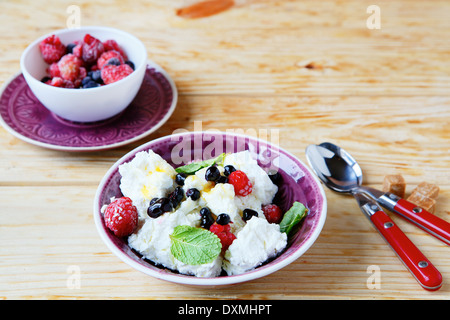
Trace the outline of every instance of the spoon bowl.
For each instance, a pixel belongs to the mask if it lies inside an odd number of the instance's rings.
[[[324,142],[319,145],[311,145],[306,148],[306,156],[309,164],[317,175],[325,184],[329,188],[337,192],[346,193],[351,193],[360,188],[363,179],[361,167],[352,156],[344,150],[337,146],[328,142]]]

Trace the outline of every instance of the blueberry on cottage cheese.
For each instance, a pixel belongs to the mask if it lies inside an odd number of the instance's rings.
[[[198,189],[194,188],[187,189],[186,196],[190,198],[194,201],[198,200],[200,197],[200,191]]]
[[[220,178],[220,173],[219,169],[215,166],[208,167],[205,173],[205,179],[208,181],[215,181]]]
[[[165,198],[160,198],[150,204],[147,210],[147,212],[148,216],[152,218],[156,218],[165,213],[166,212],[172,211],[173,207],[172,203],[169,199],[164,197]]]
[[[201,227],[209,230],[209,229],[214,222],[214,219],[210,210],[206,207],[200,209],[201,221]]]
[[[249,209],[248,208],[243,210],[243,220],[246,221],[250,220],[253,216],[258,217],[258,213],[255,210]]]
[[[178,185],[183,186],[186,178],[186,174],[182,173],[178,173],[176,176],[175,181]]]
[[[224,175],[228,177],[232,172],[236,171],[236,170],[232,165],[228,165],[224,167]]]
[[[228,214],[224,213],[223,213],[219,215],[218,215],[216,219],[216,223],[220,224],[221,225],[227,225],[230,221],[230,216]]]

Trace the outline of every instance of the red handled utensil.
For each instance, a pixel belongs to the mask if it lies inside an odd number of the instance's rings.
[[[442,286],[442,275],[424,255],[380,207],[374,200],[361,193],[353,193],[354,196],[358,202],[362,212],[367,216],[374,226],[390,246],[410,272],[424,289],[432,291],[437,290]]]
[[[358,201],[362,210],[420,284],[427,290],[438,290],[442,284],[442,277],[440,273],[380,207],[378,203],[417,225],[432,235],[450,245],[450,224],[413,204],[390,193],[385,193],[375,189],[361,186],[362,182],[362,170],[353,157],[344,150],[333,144],[326,142],[319,145],[309,145],[306,150],[306,157],[313,170],[326,186],[335,191],[342,193],[351,193]]]

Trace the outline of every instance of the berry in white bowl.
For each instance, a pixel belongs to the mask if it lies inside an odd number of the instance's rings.
[[[112,28],[91,26],[72,29],[66,29],[58,30],[43,36],[31,43],[22,54],[20,63],[22,73],[32,92],[45,107],[61,118],[76,122],[93,122],[108,119],[120,113],[131,103],[141,86],[144,77],[147,64],[147,51],[145,46],[138,38],[124,31]],[[113,51],[118,51],[119,55],[113,56]]]

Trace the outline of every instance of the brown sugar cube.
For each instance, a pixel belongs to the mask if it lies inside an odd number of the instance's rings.
[[[414,192],[415,191],[429,198],[436,199],[438,196],[440,190],[438,186],[437,185],[425,182],[421,182],[413,191]]]
[[[402,175],[398,174],[396,175],[387,175],[384,177],[383,186],[383,191],[386,192],[390,192],[402,198],[404,198],[406,185],[405,181]]]
[[[406,200],[422,208],[431,213],[435,213],[435,207],[436,201],[432,198],[430,198],[416,191],[413,191],[409,197]]]

